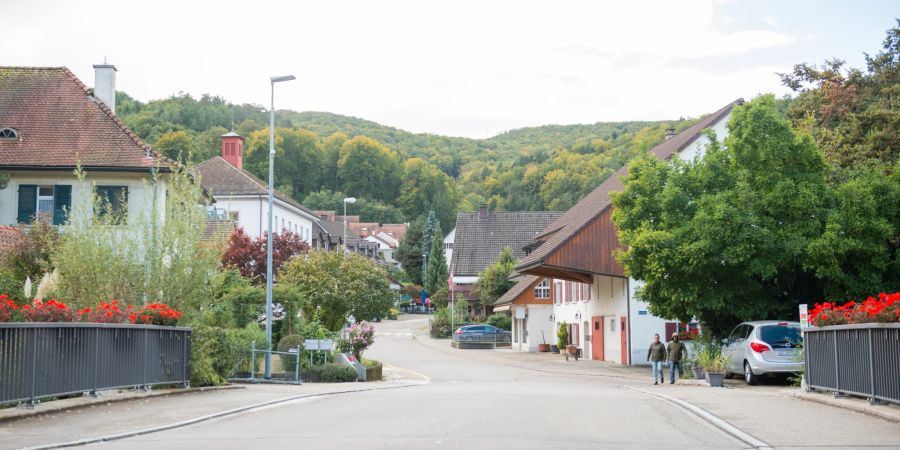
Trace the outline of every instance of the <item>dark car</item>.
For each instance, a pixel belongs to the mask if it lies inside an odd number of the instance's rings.
[[[481,324],[475,325],[468,325],[458,328],[455,332],[452,338],[454,341],[472,343],[507,343],[511,342],[511,333],[491,325]]]

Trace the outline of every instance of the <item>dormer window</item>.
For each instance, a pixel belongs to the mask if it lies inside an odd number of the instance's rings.
[[[10,140],[14,140],[18,139],[18,135],[17,131],[11,128],[0,128],[0,139]]]

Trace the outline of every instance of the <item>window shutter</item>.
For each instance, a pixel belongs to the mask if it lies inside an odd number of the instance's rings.
[[[71,195],[72,185],[55,185],[54,190],[53,225],[61,225],[67,223],[67,214],[71,209]]]
[[[37,193],[37,185],[20,185],[18,193],[18,207],[17,222],[22,223],[31,223],[34,219],[36,211]]]

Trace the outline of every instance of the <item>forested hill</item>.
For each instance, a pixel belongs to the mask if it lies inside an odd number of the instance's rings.
[[[409,221],[434,208],[446,232],[452,226],[457,209],[470,210],[485,202],[495,209],[518,210],[566,210],[628,160],[663,140],[666,127],[682,130],[694,121],[690,120],[659,122],[605,122],[581,125],[550,125],[512,130],[487,139],[475,139],[409,132],[358,118],[323,112],[300,112],[280,109],[276,115],[278,158],[275,184],[312,208],[337,208],[343,194],[367,199],[358,212],[374,221]],[[117,113],[141,137],[164,155],[184,161],[200,162],[220,153],[219,137],[233,126],[238,133],[246,137],[245,168],[265,179],[267,169],[268,113],[261,105],[233,104],[219,97],[205,95],[198,99],[185,94],[143,103],[121,92],[117,93]]]

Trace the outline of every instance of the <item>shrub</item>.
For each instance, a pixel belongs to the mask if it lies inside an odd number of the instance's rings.
[[[19,314],[19,307],[14,301],[4,294],[0,294],[0,323],[5,322],[10,322],[14,321],[18,318]]]
[[[148,305],[144,305],[136,314],[133,318],[134,323],[171,326],[175,326],[183,314],[180,312],[171,308],[166,304],[160,303],[153,303]]]
[[[52,299],[46,302],[35,299],[32,304],[26,304],[21,307],[21,313],[24,320],[28,322],[70,322],[76,319],[75,312],[71,311],[66,304]]]
[[[495,313],[487,318],[487,323],[496,327],[504,330],[511,331],[512,320],[509,314],[501,313]]]
[[[559,328],[557,332],[557,346],[563,351],[569,340],[569,335],[567,325],[568,324],[564,321],[560,323]]]
[[[375,330],[373,325],[363,320],[362,322],[356,323],[348,327],[348,338],[353,355],[359,360],[361,359],[362,352],[372,345],[374,342],[374,338]]]
[[[79,309],[76,313],[79,320],[84,322],[105,323],[128,323],[133,322],[136,317],[135,313],[132,312],[133,308],[131,305],[127,305],[125,310],[120,309],[117,301],[113,299],[110,303],[102,302],[94,308],[87,308]]]
[[[193,324],[192,340],[191,383],[197,386],[223,384],[225,379],[237,372],[244,372],[255,371],[256,367],[251,367],[249,354],[254,341],[257,349],[265,349],[266,338],[265,333],[257,324],[252,323],[241,329],[230,329],[204,324]],[[260,364],[262,358],[257,357],[257,363]]]
[[[282,352],[287,352],[293,349],[299,349],[297,355],[280,355],[281,360],[285,371],[295,371],[298,357],[302,359],[303,353],[303,345],[304,337],[296,334],[288,334],[280,339],[277,345],[277,351]]]
[[[323,382],[352,382],[358,380],[358,374],[355,368],[350,366],[330,363],[323,366],[321,377]]]
[[[19,280],[13,272],[12,270],[7,269],[0,267],[0,292],[6,295],[11,301],[20,301],[24,300],[24,287],[25,279]]]

